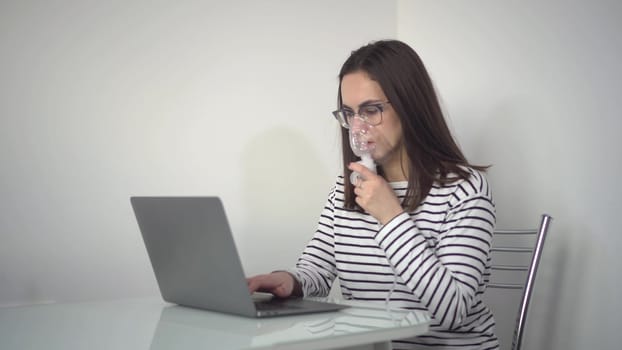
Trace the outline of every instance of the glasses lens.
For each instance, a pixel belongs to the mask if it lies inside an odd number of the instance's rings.
[[[343,109],[333,112],[333,114],[338,120],[344,128],[349,128],[355,123],[355,119],[358,117],[359,120],[369,125],[379,125],[382,121],[382,106],[378,105],[370,105],[361,107],[357,113],[349,109]]]
[[[353,111],[349,110],[342,110],[342,113],[347,124],[350,126],[354,123],[354,119],[356,115]]]
[[[381,107],[377,105],[372,105],[368,106],[365,106],[360,109],[359,114],[366,123],[370,125],[376,125],[380,124],[381,120]]]
[[[344,128],[349,128],[348,121],[348,120],[344,112],[344,110],[337,110],[332,113],[333,115],[339,122]]]

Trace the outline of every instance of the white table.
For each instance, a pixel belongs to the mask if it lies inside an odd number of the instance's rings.
[[[348,348],[390,349],[390,340],[415,336],[427,332],[430,317],[424,312],[412,312],[400,310],[386,310],[380,305],[375,308],[359,303],[349,308],[335,312],[298,316],[292,316],[263,319],[254,319],[182,307],[166,303],[157,298],[146,298],[99,302],[40,305],[20,307],[0,308],[0,349],[224,349],[290,349],[294,350]]]

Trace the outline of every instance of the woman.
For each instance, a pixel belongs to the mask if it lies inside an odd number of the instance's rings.
[[[495,220],[495,210],[490,188],[483,173],[486,168],[469,164],[454,140],[445,121],[431,81],[422,62],[413,49],[400,41],[386,40],[372,43],[353,51],[339,73],[338,109],[334,114],[342,124],[342,142],[345,176],[339,176],[320,217],[318,228],[293,269],[248,278],[249,291],[270,292],[280,297],[301,296],[327,296],[334,278],[339,276],[342,295],[347,299],[384,302],[386,298],[392,308],[427,310],[432,319],[429,333],[418,337],[392,341],[395,349],[497,349],[499,345],[494,333],[495,323],[492,315],[481,299],[490,275],[490,247]],[[367,132],[365,142],[377,167],[377,174],[358,163],[349,145],[349,129],[365,127]],[[351,171],[360,174],[353,183],[349,182]]]

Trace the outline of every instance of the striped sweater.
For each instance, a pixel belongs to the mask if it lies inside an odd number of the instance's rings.
[[[397,277],[397,284],[390,298],[390,307],[427,311],[432,319],[429,333],[417,337],[392,341],[394,349],[498,349],[498,341],[494,332],[495,324],[491,311],[482,302],[481,297],[490,278],[490,248],[495,220],[495,209],[490,188],[483,174],[473,169],[468,169],[471,175],[467,180],[458,180],[453,183],[443,185],[435,183],[423,202],[414,212],[401,214],[382,227],[372,216],[363,212],[344,208],[344,177],[338,177],[321,214],[317,231],[303,252],[292,272],[300,282],[305,296],[327,296],[335,278],[339,277],[342,295],[347,299],[375,302],[384,302]],[[396,182],[391,185],[399,199],[403,200],[408,182]]]

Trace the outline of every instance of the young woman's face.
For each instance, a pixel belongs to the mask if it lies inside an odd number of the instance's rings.
[[[358,71],[344,76],[341,82],[341,86],[342,108],[346,108],[358,112],[362,106],[373,104],[381,104],[383,108],[382,115],[382,122],[378,125],[370,127],[370,146],[374,148],[372,156],[376,163],[384,167],[391,167],[400,163],[400,149],[402,146],[402,130],[400,121],[390,103],[382,103],[388,101],[379,84],[368,76],[366,72]],[[355,118],[356,122],[360,122],[359,118]]]

